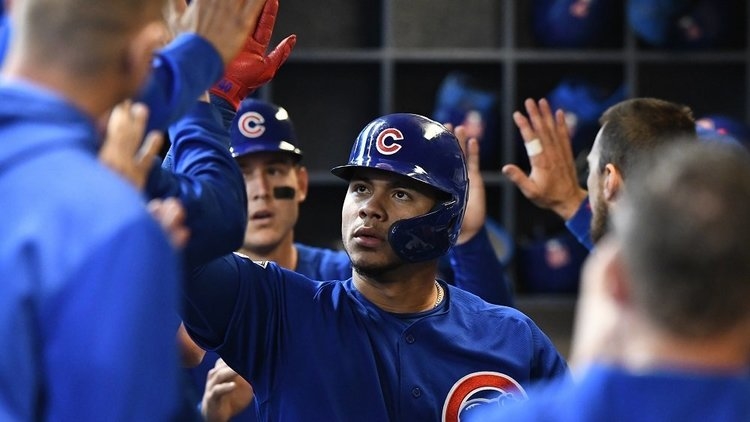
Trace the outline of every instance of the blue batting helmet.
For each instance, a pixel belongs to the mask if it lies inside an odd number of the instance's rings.
[[[744,33],[742,15],[739,1],[733,0],[628,0],[627,5],[627,19],[635,34],[646,43],[657,47],[668,48],[696,48],[727,47],[734,38],[741,38]]]
[[[609,0],[533,0],[532,5],[532,26],[534,38],[540,45],[559,48],[572,48],[614,46],[620,42],[620,31],[614,29],[621,18],[619,8]]]
[[[288,152],[297,160],[302,159],[302,152],[299,147],[300,144],[296,136],[293,124],[284,108],[258,99],[248,98],[242,102],[232,122],[230,130],[231,150],[233,158],[259,152]]]
[[[369,123],[359,134],[352,148],[347,164],[332,168],[331,173],[348,181],[355,168],[374,168],[402,175],[430,186],[446,194],[448,198],[437,203],[431,211],[423,215],[394,222],[390,229],[388,241],[398,256],[409,263],[434,259],[444,255],[456,242],[463,218],[467,198],[468,180],[466,165],[462,151],[456,137],[442,125],[426,117],[414,114],[398,113],[380,117]]]

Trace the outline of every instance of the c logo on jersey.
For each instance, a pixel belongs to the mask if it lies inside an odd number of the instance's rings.
[[[444,404],[442,415],[442,422],[458,422],[462,416],[470,412],[472,408],[481,404],[502,406],[509,401],[515,402],[527,399],[527,394],[521,385],[512,378],[504,374],[496,372],[477,372],[467,375],[456,382],[449,392]]]
[[[239,130],[243,136],[250,138],[256,138],[262,135],[267,128],[263,125],[265,121],[264,117],[260,113],[253,111],[248,111],[240,116],[237,123]]]
[[[381,132],[378,136],[376,142],[376,148],[378,152],[384,155],[390,155],[394,154],[400,150],[402,146],[396,142],[388,143],[385,141],[399,141],[404,139],[403,134],[398,129],[392,128],[388,128]]]

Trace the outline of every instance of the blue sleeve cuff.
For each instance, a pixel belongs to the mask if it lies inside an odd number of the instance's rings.
[[[590,230],[592,218],[592,213],[588,195],[582,202],[573,217],[565,222],[566,228],[575,236],[578,241],[590,251],[593,249],[594,245],[590,234]]]

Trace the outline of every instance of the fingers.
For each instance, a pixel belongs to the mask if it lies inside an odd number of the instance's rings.
[[[278,0],[266,0],[262,11],[255,30],[252,36],[255,42],[267,47],[270,41],[278,12],[279,3]]]
[[[466,146],[464,152],[466,159],[468,172],[470,175],[475,174],[481,174],[480,165],[479,145],[479,141],[475,138],[469,138],[466,142]]]
[[[180,201],[174,198],[167,198],[163,200],[155,199],[148,203],[148,210],[168,236],[173,247],[178,248],[183,248],[187,243],[190,234],[189,229],[185,226],[186,216],[185,210]]]
[[[247,24],[248,33],[253,40],[262,45],[267,46],[270,39],[278,11],[278,0],[248,0],[243,2],[242,8],[238,13]]]
[[[278,44],[277,46],[267,57],[268,62],[271,68],[274,69],[274,75],[276,72],[291,54],[292,50],[296,44],[297,36],[293,34],[287,37]]]
[[[164,137],[162,133],[157,131],[150,131],[143,144],[136,155],[136,160],[139,167],[150,166],[154,159],[160,151],[164,141]]]

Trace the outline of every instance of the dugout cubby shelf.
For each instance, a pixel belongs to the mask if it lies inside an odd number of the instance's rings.
[[[340,234],[340,211],[345,185],[329,174],[330,167],[346,160],[353,139],[367,122],[380,115],[393,112],[413,112],[430,115],[434,108],[436,90],[447,73],[461,70],[498,96],[497,125],[498,140],[491,159],[481,161],[488,192],[489,216],[503,225],[519,243],[565,230],[557,217],[533,206],[498,173],[501,165],[510,161],[529,166],[510,113],[522,107],[523,98],[544,96],[566,76],[579,76],[614,88],[623,83],[629,96],[654,96],[689,104],[698,116],[716,112],[750,122],[750,34],[745,27],[727,48],[716,50],[667,51],[644,46],[629,30],[623,16],[611,25],[612,36],[607,44],[585,48],[559,49],[540,47],[535,42],[530,24],[531,0],[375,0],[369,1],[329,0],[325,2],[282,0],[274,38],[276,42],[292,32],[298,35],[297,48],[272,83],[260,91],[260,95],[289,109],[305,151],[305,162],[312,176],[309,199],[303,206],[296,239],[307,243],[329,246],[337,244]],[[526,297],[525,281],[515,268],[510,268],[519,295]],[[747,2],[738,0],[736,14],[750,18]],[[623,7],[623,0],[614,0],[613,7]]]

